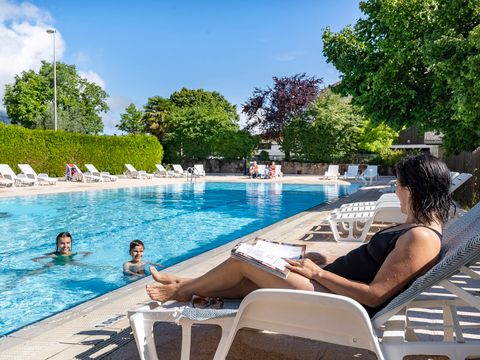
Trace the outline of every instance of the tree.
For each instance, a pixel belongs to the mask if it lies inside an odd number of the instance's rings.
[[[480,74],[480,3],[476,0],[368,0],[360,3],[360,7],[365,16],[352,27],[348,26],[335,34],[328,28],[323,32],[324,54],[342,74],[342,81],[336,90],[345,95],[352,95],[352,102],[361,106],[367,116],[376,124],[385,123],[396,130],[415,125],[421,130],[442,132],[444,136],[444,146],[448,152],[458,152],[462,150],[473,150],[480,145],[480,86],[478,81]]]
[[[230,152],[225,152],[225,148],[219,144],[219,140],[228,136],[237,137],[239,116],[236,111],[235,105],[231,104],[218,92],[211,92],[200,89],[194,90],[184,88],[181,90],[173,93],[168,99],[156,96],[149,98],[147,103],[144,107],[144,121],[148,132],[158,137],[164,147],[166,161],[177,161],[181,158],[198,159],[203,159],[213,155],[218,156],[235,156]],[[238,139],[246,140],[243,135],[238,134]],[[248,152],[248,143],[244,143],[246,151]]]
[[[57,78],[57,106],[58,128],[66,131],[90,134],[99,134],[103,129],[103,123],[99,113],[106,112],[110,109],[106,103],[107,93],[99,86],[83,78],[78,74],[74,65],[69,65],[57,62],[56,66]],[[15,77],[14,83],[6,85],[3,101],[12,124],[18,124],[28,128],[36,128],[49,129],[53,128],[53,99],[54,95],[53,80],[53,64],[42,61],[42,65],[38,73],[32,70],[25,71]]]
[[[120,124],[115,126],[120,130],[126,132],[130,134],[141,134],[145,133],[145,123],[143,120],[143,111],[136,108],[135,104],[132,103],[126,108],[125,113],[120,115],[121,119]]]
[[[242,110],[246,115],[248,120],[247,129],[253,129],[258,128],[264,137],[279,140],[281,139],[282,132],[289,122],[300,115],[307,110],[309,105],[316,99],[320,91],[320,86],[323,80],[312,77],[308,77],[304,73],[289,77],[273,78],[274,86],[265,90],[259,88],[255,88],[252,96],[243,106]]]
[[[358,110],[350,104],[348,99],[342,98],[327,88],[308,109],[308,110],[289,124],[285,130],[282,145],[284,151],[289,151],[301,160],[327,162],[336,161],[340,160],[347,154],[354,152],[357,148],[356,143],[352,141],[364,122],[364,118],[360,115]]]

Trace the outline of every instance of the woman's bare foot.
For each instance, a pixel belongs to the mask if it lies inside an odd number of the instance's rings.
[[[178,276],[166,274],[158,272],[156,268],[152,266],[151,265],[150,270],[152,277],[155,281],[160,283],[164,285],[173,284],[178,284],[186,280],[186,279],[178,277]]]
[[[174,283],[172,284],[161,285],[157,284],[150,284],[146,286],[147,293],[151,299],[157,301],[161,302],[165,302],[170,300],[185,301],[190,301],[190,298],[183,297],[178,294],[179,283]]]

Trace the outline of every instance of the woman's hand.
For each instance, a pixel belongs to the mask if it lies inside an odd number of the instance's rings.
[[[309,279],[314,278],[317,274],[323,270],[311,260],[307,258],[307,259],[296,260],[288,259],[284,259],[289,263],[285,266],[289,269],[304,276]]]

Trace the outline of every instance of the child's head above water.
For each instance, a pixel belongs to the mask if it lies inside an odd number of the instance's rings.
[[[132,257],[132,262],[135,262],[143,260],[142,259],[145,247],[143,242],[140,240],[133,240],[132,242],[131,240],[129,252]]]
[[[69,255],[72,249],[72,237],[70,233],[68,232],[62,232],[57,235],[56,240],[56,253],[63,255]]]

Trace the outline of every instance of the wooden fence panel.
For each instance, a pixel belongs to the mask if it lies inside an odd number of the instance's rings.
[[[480,201],[480,148],[478,148],[473,152],[463,152],[457,155],[452,155],[444,160],[451,171],[463,172],[467,172],[473,175],[467,182],[455,191],[454,198],[461,204],[471,207]]]

